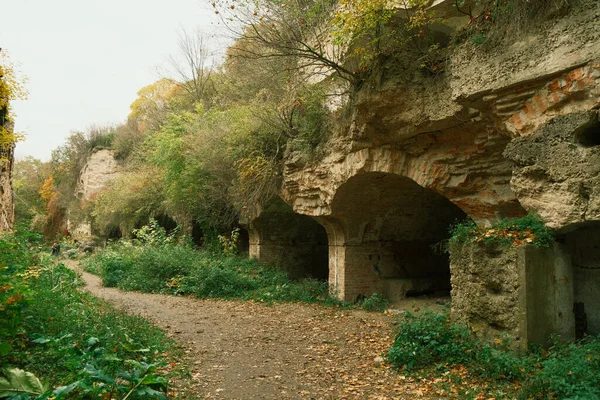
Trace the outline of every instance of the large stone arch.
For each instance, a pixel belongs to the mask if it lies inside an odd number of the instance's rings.
[[[468,217],[462,210],[438,193],[422,187],[409,178],[383,172],[371,172],[354,176],[338,188],[331,205],[331,215],[318,218],[329,235],[329,256],[330,284],[340,298],[349,301],[376,293],[385,295],[392,300],[399,300],[407,295],[416,295],[436,292],[449,294],[450,286],[449,258],[442,250],[444,240],[448,238],[450,225]]]
[[[295,213],[292,208],[279,197],[275,196],[267,203],[258,216],[248,225],[249,245],[249,255],[266,264],[270,264],[286,270],[291,278],[312,278],[324,280],[328,280],[328,238],[325,229],[314,219],[308,216]]]
[[[470,218],[481,225],[488,225],[499,218],[523,216],[525,212],[510,189],[512,165],[502,154],[510,138],[480,126],[447,129],[442,132],[420,134],[399,144],[365,148],[340,157],[332,155],[316,165],[295,169],[293,163],[286,166],[283,195],[297,213],[313,216],[325,227],[329,240],[329,283],[341,299],[352,300],[361,295],[367,296],[375,292],[382,293],[394,300],[411,293],[420,293],[449,289],[448,273],[436,283],[432,274],[417,275],[412,278],[391,275],[383,278],[372,273],[376,261],[392,266],[399,263],[399,251],[395,245],[396,250],[385,252],[382,240],[369,240],[358,245],[357,238],[351,238],[353,211],[340,209],[340,197],[361,199],[364,194],[363,188],[382,179],[396,182],[389,191],[400,194],[406,189],[409,193],[419,193],[422,199],[436,199],[454,212],[452,221],[444,221],[435,237],[425,238],[429,228],[424,224],[414,230],[420,234],[422,241],[417,240],[418,234],[406,241],[414,246],[416,254],[426,254],[425,259],[431,255],[429,246],[445,239],[450,224],[456,219]],[[409,201],[405,206],[406,210],[418,208],[420,204]],[[373,250],[377,247],[385,253],[377,257]],[[376,201],[367,200],[365,206],[376,206]]]
[[[510,141],[509,137],[480,126],[447,129],[445,131],[422,134],[406,140],[402,144],[366,148],[341,157],[334,155],[317,164],[296,169],[293,165],[286,165],[283,198],[299,213],[316,217],[326,217],[332,215],[332,202],[339,188],[354,176],[375,172],[387,173],[407,177],[421,186],[441,194],[464,211],[467,215],[480,225],[488,225],[499,218],[524,216],[526,213],[511,190],[512,163],[504,158],[502,153]]]

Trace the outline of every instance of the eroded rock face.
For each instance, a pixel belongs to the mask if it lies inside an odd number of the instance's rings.
[[[95,194],[105,187],[108,182],[118,176],[119,167],[114,157],[114,151],[107,149],[100,149],[92,153],[80,174],[79,182],[77,192],[78,197],[82,200],[89,200]]]
[[[12,230],[14,223],[14,195],[12,185],[12,176],[14,164],[14,144],[6,146],[0,146],[0,232]],[[12,126],[8,119],[8,111],[7,107],[0,107],[0,127],[12,133]],[[0,80],[0,85],[3,83]]]
[[[92,153],[80,174],[76,196],[83,202],[89,201],[113,179],[119,175],[119,167],[114,157],[114,151],[107,149],[99,149]],[[68,230],[75,239],[82,240],[89,239],[92,235],[92,227],[89,221],[84,221],[75,224],[68,220]]]
[[[570,230],[583,223],[600,220],[600,126],[599,113],[595,111],[586,111],[557,117],[541,127],[529,136],[516,139],[507,146],[504,156],[514,162],[514,170],[511,185],[520,202],[528,211],[537,212],[548,225],[557,230]]]
[[[573,313],[574,292],[573,287],[573,269],[567,248],[556,243],[553,247],[486,245],[475,243],[466,243],[460,246],[455,246],[451,251],[452,293],[452,318],[468,325],[477,335],[495,337],[504,332],[514,340],[515,346],[526,349],[528,343],[536,343],[544,346],[550,344],[552,335],[559,334],[566,340],[573,339],[575,335],[575,317]]]
[[[0,232],[4,231],[8,231],[12,229],[14,224],[14,206],[12,182],[13,160],[14,159],[13,152],[14,148],[12,147],[8,149],[0,149]]]

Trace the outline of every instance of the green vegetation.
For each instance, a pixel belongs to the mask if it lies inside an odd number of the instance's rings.
[[[150,398],[165,398],[169,374],[165,367],[168,353],[175,351],[174,344],[158,329],[139,317],[132,317],[116,311],[107,304],[77,289],[80,283],[76,274],[62,265],[50,262],[49,257],[37,251],[41,243],[39,235],[19,234],[0,236],[0,371],[0,397],[24,399],[34,398],[44,399],[53,394],[58,398],[110,398],[117,396],[133,399]]]
[[[199,235],[215,237],[229,232],[237,226],[241,212],[266,203],[280,188],[285,159],[295,164],[310,163],[326,155],[328,141],[337,130],[348,131],[350,112],[359,91],[367,88],[376,88],[388,78],[413,82],[444,73],[445,62],[453,48],[449,30],[440,26],[445,23],[424,0],[401,0],[393,7],[384,0],[322,0],[303,2],[217,0],[211,4],[238,37],[228,49],[222,65],[214,66],[203,35],[183,33],[169,76],[140,89],[126,121],[119,126],[93,127],[84,132],[76,132],[54,152],[50,163],[35,165],[34,160],[17,164],[17,214],[26,216],[34,229],[52,240],[69,234],[66,228],[67,213],[72,227],[81,222],[90,222],[94,235],[104,239],[114,236],[130,237],[134,229],[144,225],[153,217],[165,216],[173,220],[189,237],[195,229]],[[473,2],[455,1],[456,13],[465,13],[465,27],[454,42],[470,37],[481,43],[487,42],[495,28],[503,37],[517,25],[524,26],[526,21],[552,17],[575,0],[480,0]],[[97,148],[111,148],[122,166],[121,174],[92,198],[82,199],[76,194],[79,175],[90,154]],[[23,87],[12,84],[12,97]]]
[[[531,214],[525,217],[516,219],[501,219],[488,228],[477,226],[473,221],[467,221],[455,224],[450,231],[451,236],[447,246],[447,250],[452,247],[459,246],[469,242],[490,245],[516,246],[524,244],[530,244],[542,247],[548,247],[554,242],[554,234],[537,215]]]
[[[227,256],[206,251],[199,251],[190,247],[167,243],[156,245],[145,245],[122,242],[111,245],[84,261],[85,270],[101,275],[105,286],[116,287],[127,290],[176,294],[193,294],[199,298],[236,298],[268,302],[302,301],[307,302],[334,302],[328,295],[327,283],[313,280],[290,281],[285,271],[272,267],[262,265],[245,257],[233,255]]]
[[[357,304],[357,305],[366,310],[371,311],[377,311],[381,312],[386,310],[388,305],[388,299],[374,292],[370,297],[365,298]]]
[[[426,312],[418,316],[407,313],[399,325],[399,331],[387,357],[392,366],[407,373],[419,376],[436,376],[439,387],[453,387],[453,393],[462,399],[470,399],[494,397],[498,399],[549,399],[553,398],[594,399],[600,398],[600,379],[597,373],[600,363],[600,338],[587,338],[577,343],[563,343],[558,341],[547,351],[533,351],[523,354],[516,353],[511,347],[511,341],[497,339],[493,344],[477,339],[466,326],[450,321],[447,313],[438,314],[431,312]]]
[[[471,38],[472,42],[479,45],[486,43],[493,43],[516,35],[533,27],[538,23],[561,15],[569,7],[579,0],[529,0],[525,1],[517,0],[478,0],[473,4],[469,4],[464,0],[460,0],[455,3],[458,11],[469,16],[470,22],[455,36],[455,42]]]
[[[298,281],[290,281],[285,271],[274,267],[262,265],[246,257],[233,254],[230,243],[225,243],[222,251],[226,253],[197,250],[188,245],[177,243],[173,235],[167,235],[163,228],[153,223],[136,231],[137,237],[133,242],[121,241],[112,244],[83,261],[85,269],[102,277],[104,286],[138,291],[174,294],[193,294],[199,298],[219,298],[228,299],[235,298],[265,302],[288,302],[295,301],[339,304],[337,300],[329,297],[327,283],[309,279]]]

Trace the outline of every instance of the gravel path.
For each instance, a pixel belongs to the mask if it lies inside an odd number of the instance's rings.
[[[132,314],[139,314],[155,323],[184,347],[194,384],[185,391],[199,398],[220,399],[318,399],[406,399],[425,398],[426,387],[402,376],[386,365],[377,365],[373,360],[385,351],[393,341],[394,319],[391,315],[353,310],[340,310],[309,304],[278,304],[270,306],[258,303],[241,301],[201,300],[191,298],[123,291],[112,288],[104,288],[99,277],[82,271],[85,289]],[[78,269],[77,262],[67,261],[69,267]]]

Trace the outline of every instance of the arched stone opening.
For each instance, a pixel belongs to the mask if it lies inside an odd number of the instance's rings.
[[[579,129],[575,133],[575,139],[577,143],[584,147],[593,147],[600,146],[600,121],[596,121],[585,126]]]
[[[584,334],[593,335],[600,335],[600,296],[597,295],[600,291],[600,221],[578,225],[563,236],[565,247],[570,257],[573,273],[573,291],[574,301],[573,310],[575,318],[575,331],[576,337],[581,338]]]
[[[162,214],[155,217],[156,222],[157,221],[158,225],[165,229],[166,233],[170,233],[175,229],[176,229],[178,225],[176,221],[168,215],[164,214]]]
[[[247,230],[243,228],[239,228],[239,235],[237,243],[237,247],[240,254],[248,256],[249,254],[249,245],[250,241],[249,234],[248,230]]]
[[[313,278],[327,281],[328,275],[328,240],[326,230],[311,217],[295,213],[292,208],[277,196],[268,202],[258,218],[253,221],[249,228],[249,252],[251,257],[257,258],[260,262],[277,266],[286,270],[291,278],[295,279],[306,278]]]
[[[198,246],[202,246],[204,242],[204,231],[200,223],[196,220],[194,220],[192,224],[192,230],[191,235],[193,243]]]
[[[449,257],[442,250],[444,240],[448,239],[450,226],[455,222],[464,220],[468,217],[463,211],[447,199],[434,191],[424,188],[408,178],[393,174],[374,172],[352,177],[337,190],[332,205],[332,217],[337,222],[331,226],[339,226],[336,245],[344,249],[332,249],[331,261],[336,270],[330,282],[337,290],[340,297],[351,302],[362,296],[369,296],[374,293],[384,294],[391,302],[399,301],[406,297],[427,294],[449,295],[450,289]]]
[[[106,240],[117,240],[121,239],[123,235],[120,227],[116,225],[112,225],[107,228]]]

